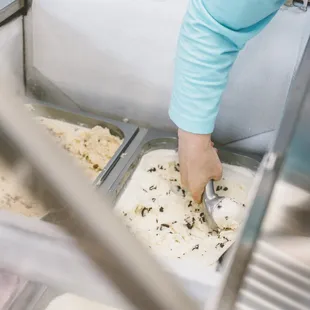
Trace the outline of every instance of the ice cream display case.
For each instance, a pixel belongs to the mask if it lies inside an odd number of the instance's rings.
[[[106,176],[105,180],[98,188],[99,193],[106,195],[108,191],[114,203],[116,212],[122,219],[126,219],[125,224],[129,227],[130,220],[142,230],[138,231],[138,239],[147,247],[157,249],[154,254],[156,258],[165,269],[175,277],[179,278],[186,288],[191,287],[192,293],[202,306],[207,295],[216,287],[221,276],[221,265],[226,251],[233,242],[235,233],[228,231],[223,235],[208,233],[208,228],[203,219],[201,206],[194,203],[180,186],[178,166],[176,155],[177,147],[177,140],[175,135],[164,131],[141,129],[123,155]],[[224,179],[216,184],[216,188],[219,194],[234,197],[242,201],[244,209],[248,192],[259,164],[258,159],[224,150],[219,150],[219,155],[224,165]],[[56,298],[62,296],[65,292],[51,288],[43,284],[31,282],[24,282],[19,296],[15,298],[11,310],[18,309],[25,300],[31,300],[27,310],[44,310]],[[74,221],[67,211],[63,210],[48,213],[42,220],[63,227],[68,227],[73,235],[81,234]],[[193,227],[185,221],[190,214],[190,221],[194,220]],[[210,281],[204,282],[201,275],[206,274]],[[139,190],[136,184],[141,184],[144,188]],[[122,210],[125,201],[125,206],[130,210]],[[142,237],[149,233],[148,240]],[[185,204],[188,213],[182,209]],[[133,202],[131,196],[136,197]],[[144,229],[146,224],[149,229]],[[148,221],[143,223],[142,219]]]

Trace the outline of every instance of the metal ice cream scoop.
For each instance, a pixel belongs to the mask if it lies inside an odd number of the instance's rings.
[[[203,203],[205,207],[206,213],[205,211],[206,219],[207,223],[210,229],[214,230],[218,230],[219,228],[215,221],[213,217],[213,214],[215,209],[220,203],[223,199],[224,197],[219,196],[215,193],[213,180],[210,180],[206,186],[203,195]]]

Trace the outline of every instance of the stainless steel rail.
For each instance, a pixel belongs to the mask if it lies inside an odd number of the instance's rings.
[[[307,46],[295,78],[291,86],[283,117],[274,143],[270,151],[265,157],[259,172],[256,191],[253,195],[253,202],[246,222],[240,235],[230,262],[226,270],[225,280],[216,298],[216,302],[212,304],[210,309],[230,310],[235,309],[275,309],[288,310],[297,309],[309,309],[310,305],[309,297],[302,300],[283,293],[282,300],[274,297],[280,291],[281,281],[281,276],[278,282],[268,286],[271,302],[269,306],[263,305],[264,299],[257,286],[248,285],[251,275],[250,270],[261,266],[261,262],[254,259],[259,253],[265,259],[272,259],[272,252],[262,252],[258,246],[260,238],[265,235],[284,238],[294,235],[299,236],[306,235],[310,237],[305,227],[310,225],[309,199],[302,202],[299,198],[301,188],[305,193],[305,198],[310,191],[310,141],[309,137],[310,127],[310,40]],[[277,197],[278,203],[270,199],[281,182],[290,190]],[[251,306],[244,296],[244,292],[261,299],[261,303],[256,303],[255,307]],[[283,197],[287,195],[294,198],[290,206],[286,206]],[[290,268],[294,271],[294,266],[298,261],[290,262]],[[276,274],[276,269],[269,269],[270,276]],[[280,267],[283,261],[276,261]],[[309,293],[310,285],[308,281],[307,285]],[[297,285],[294,290],[300,290]],[[297,300],[303,304],[294,303]],[[284,223],[278,224],[283,219]],[[272,247],[276,247],[276,242]],[[262,281],[261,285],[266,284]]]

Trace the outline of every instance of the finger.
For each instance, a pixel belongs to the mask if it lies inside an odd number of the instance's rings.
[[[191,192],[193,198],[196,203],[201,203],[203,194],[205,187],[205,185],[202,185],[198,186],[192,189]]]
[[[195,192],[197,193],[192,193],[193,200],[197,203],[200,204],[202,200],[202,198],[203,192]]]
[[[180,159],[180,172],[181,182],[181,186],[185,189],[189,188],[188,187],[188,176],[186,167],[182,162]]]
[[[216,181],[217,181],[221,180],[222,176],[221,174],[218,174],[212,177],[212,179]]]
[[[181,184],[182,188],[187,189],[188,189],[188,180],[186,175],[181,171]]]
[[[216,181],[217,181],[221,180],[223,172],[222,170],[222,166],[220,165],[217,170],[216,173],[212,178],[213,179]]]

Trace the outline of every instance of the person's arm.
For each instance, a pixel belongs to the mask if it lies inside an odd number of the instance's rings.
[[[189,6],[183,22],[180,34],[176,58],[174,84],[169,114],[171,119],[179,128],[179,155],[182,184],[190,191],[195,201],[199,202],[205,186],[210,179],[220,180],[222,173],[222,167],[216,151],[212,145],[211,138],[219,108],[219,103],[227,82],[229,72],[240,50],[244,47],[245,43],[262,30],[274,16],[285,0],[190,0]]]
[[[227,82],[229,72],[240,50],[244,47],[245,43],[257,34],[265,27],[285,1],[281,0],[191,0],[181,28],[176,58],[174,85],[169,113],[172,120],[179,128],[192,133],[209,134],[213,131],[216,117],[218,113],[220,99]]]

